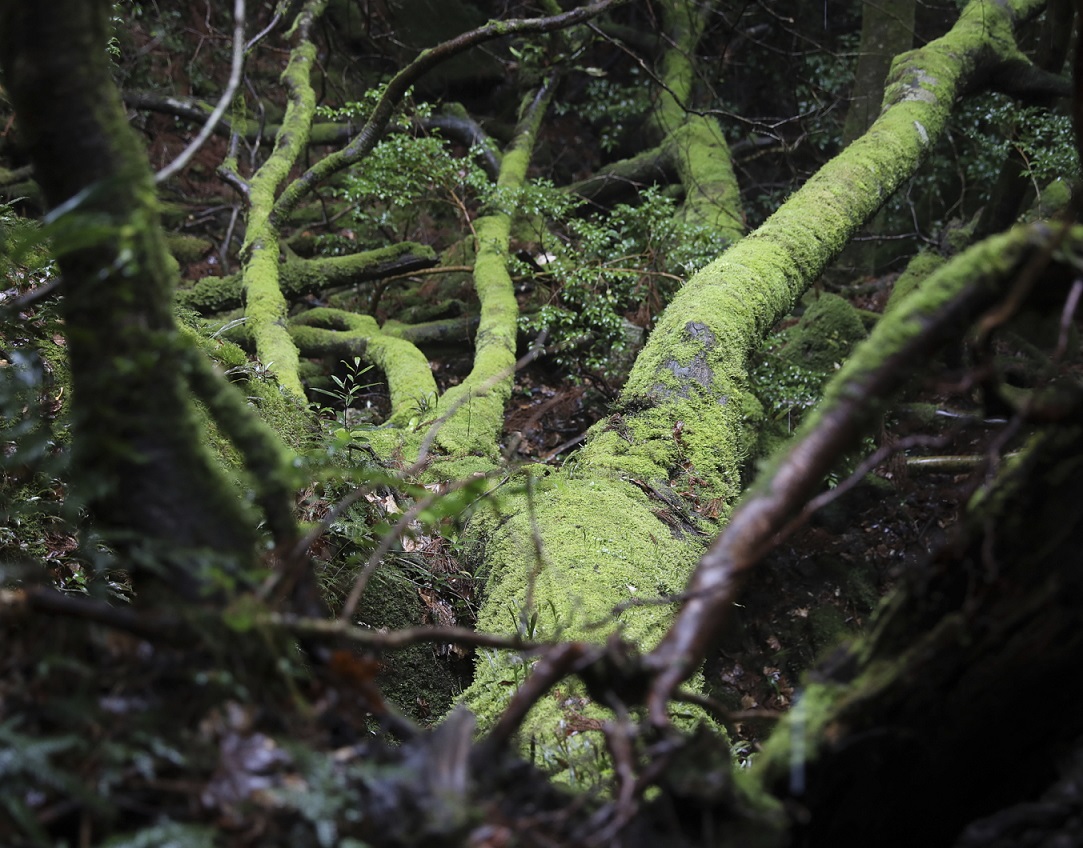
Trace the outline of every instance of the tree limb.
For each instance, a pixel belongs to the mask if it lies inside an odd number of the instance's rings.
[[[731,517],[727,527],[699,562],[688,587],[685,601],[667,635],[647,659],[658,674],[648,700],[652,722],[666,724],[666,706],[674,691],[699,665],[729,616],[729,611],[746,576],[770,546],[772,541],[818,487],[824,476],[880,412],[886,399],[906,383],[918,364],[945,343],[960,336],[978,314],[1010,290],[1021,271],[1031,263],[1047,263],[1049,246],[1061,236],[1044,223],[1020,227],[978,244],[941,267],[927,279],[919,295],[910,298],[882,320],[828,386],[819,410],[802,426],[797,438],[763,473]],[[1083,232],[1075,231],[1072,240],[1079,244]]]
[[[365,126],[347,147],[322,159],[291,184],[278,199],[272,215],[272,223],[280,225],[303,198],[325,179],[367,156],[384,132],[396,106],[415,82],[440,63],[479,44],[506,36],[551,32],[581,23],[623,4],[628,0],[601,0],[589,5],[558,15],[541,18],[494,21],[422,52],[416,59],[396,74],[388,84]]]

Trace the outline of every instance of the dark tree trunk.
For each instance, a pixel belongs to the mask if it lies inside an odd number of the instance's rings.
[[[832,846],[951,845],[967,824],[1023,800],[1035,800],[1054,780],[1083,730],[1083,667],[1083,631],[1078,627],[1083,606],[1083,480],[1078,423],[1042,436],[1037,447],[979,502],[961,539],[912,575],[867,640],[833,656],[807,691],[787,734],[777,733],[765,765],[766,784],[777,794],[808,813],[807,844]]]
[[[253,556],[251,523],[203,448],[184,383],[186,343],[178,333],[171,308],[175,272],[159,224],[152,176],[142,147],[128,126],[125,112],[112,80],[106,46],[111,5],[105,0],[59,0],[49,3],[13,0],[0,9],[0,58],[23,138],[50,208],[62,210],[52,236],[63,279],[63,311],[72,372],[76,495],[90,506],[100,529],[113,532],[115,542],[131,536],[173,565],[192,565],[187,553],[210,549],[234,565]],[[183,566],[164,575],[170,584],[193,592],[199,580]]]

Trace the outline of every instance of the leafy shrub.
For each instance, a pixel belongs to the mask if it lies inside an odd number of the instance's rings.
[[[720,246],[709,229],[675,220],[676,203],[652,187],[643,192],[638,205],[620,204],[607,213],[564,220],[561,251],[546,254],[543,279],[550,295],[537,311],[520,319],[526,332],[548,331],[550,342],[563,346],[554,359],[578,378],[593,373],[607,380],[619,376],[621,355],[628,346],[625,321],[633,316],[639,323],[649,325],[683,283],[686,277],[715,257]],[[518,272],[532,274],[532,267],[520,261]]]

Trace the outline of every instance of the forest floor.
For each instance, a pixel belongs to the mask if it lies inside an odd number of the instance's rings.
[[[731,725],[740,757],[749,756],[799,694],[802,674],[844,639],[863,630],[883,596],[906,570],[920,565],[950,525],[981,467],[945,471],[907,464],[918,455],[932,453],[954,456],[979,454],[988,433],[968,399],[955,388],[946,370],[939,382],[912,389],[901,411],[886,418],[876,444],[903,442],[914,433],[938,433],[942,441],[933,452],[926,448],[899,453],[819,511],[766,557],[748,583],[720,650],[707,667],[708,692],[727,709],[743,718]],[[575,378],[542,358],[517,373],[501,443],[512,465],[539,462],[560,465],[579,444],[592,424],[606,415],[620,385]],[[465,573],[445,539],[425,537],[407,545],[438,573],[420,593],[428,621],[470,625],[466,611],[475,606],[472,587],[446,577]],[[207,168],[192,167],[179,189],[181,196],[203,200],[185,202],[184,232],[219,240],[229,216],[227,194],[209,166],[215,155],[209,154]],[[461,345],[427,351],[440,392],[464,378],[472,365],[472,349]],[[153,116],[145,129],[153,155],[168,160],[170,151],[183,145],[172,124]],[[377,420],[390,408],[386,388],[378,378],[354,403],[366,420]],[[181,268],[185,280],[234,270],[222,265],[220,244]],[[871,313],[880,310],[891,286],[863,279],[852,304]],[[458,654],[448,660],[460,682],[470,665]],[[381,308],[393,311],[396,295],[385,293]],[[450,609],[461,613],[449,619]]]

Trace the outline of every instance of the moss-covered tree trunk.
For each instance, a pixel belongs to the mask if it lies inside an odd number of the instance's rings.
[[[508,500],[501,514],[484,513],[474,519],[490,593],[478,619],[480,628],[504,630],[530,597],[538,613],[540,635],[599,639],[617,627],[638,644],[654,644],[667,629],[671,613],[659,606],[633,606],[614,616],[615,605],[680,590],[703,546],[738,498],[759,411],[747,387],[747,357],[858,230],[917,168],[943,131],[957,98],[988,83],[998,66],[1021,59],[1013,37],[1017,25],[1043,8],[1038,0],[998,3],[975,0],[964,9],[956,26],[941,39],[895,59],[880,114],[868,132],[820,170],[766,222],[691,279],[667,309],[636,362],[614,414],[596,425],[574,465],[536,481],[532,496]],[[466,698],[490,718],[506,699],[516,670],[486,657]],[[555,731],[553,711],[539,723]]]
[[[150,544],[152,556],[174,564],[186,563],[186,553],[213,551],[225,562],[244,563],[253,557],[253,525],[203,447],[185,385],[190,351],[174,322],[172,292],[177,271],[160,230],[152,175],[141,144],[129,128],[125,111],[113,83],[106,49],[111,4],[105,0],[61,0],[47,4],[14,0],[0,7],[0,56],[6,88],[16,109],[19,129],[54,217],[52,239],[63,279],[63,315],[71,364],[75,498],[87,503],[112,542]],[[199,582],[180,567],[166,570],[165,580],[191,593]]]

